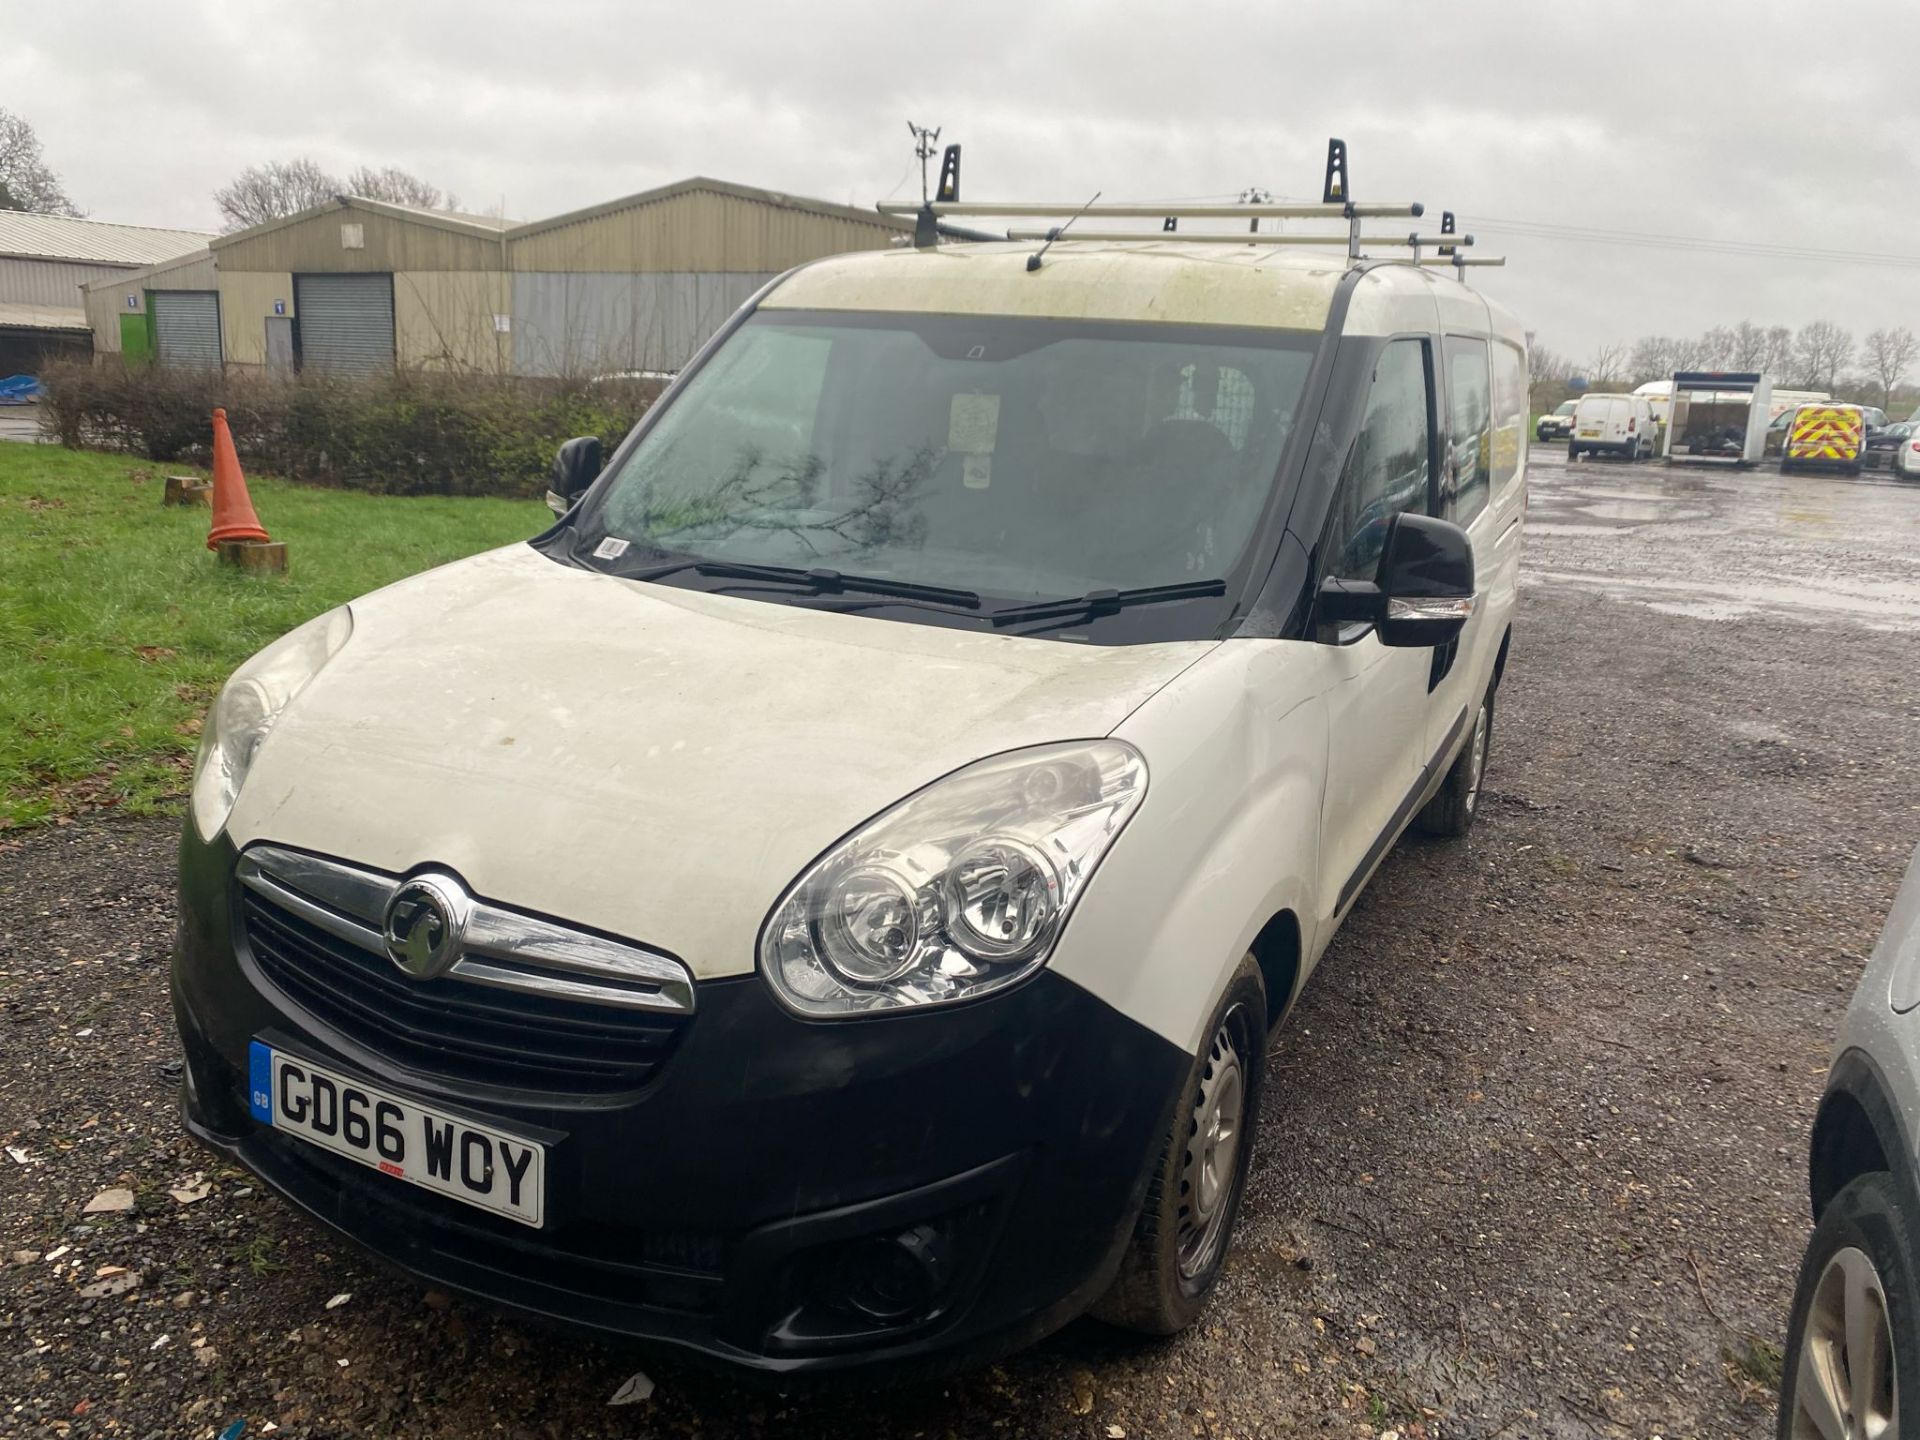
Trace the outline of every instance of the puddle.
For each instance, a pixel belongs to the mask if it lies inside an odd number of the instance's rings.
[[[1581,505],[1577,507],[1584,513],[1602,519],[1631,523],[1676,522],[1707,518],[1712,514],[1709,510],[1691,507],[1676,508],[1671,502],[1654,504],[1613,500]]]
[[[1601,593],[1612,599],[1635,601],[1667,614],[1710,620],[1730,620],[1768,612],[1813,621],[1844,617],[1875,629],[1890,631],[1920,630],[1920,585],[1912,582],[1859,580],[1846,585],[1815,581],[1743,582],[1704,583],[1690,580],[1645,578],[1560,571],[1524,571],[1523,585],[1567,585]]]

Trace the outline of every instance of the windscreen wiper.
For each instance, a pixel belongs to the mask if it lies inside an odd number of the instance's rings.
[[[1083,614],[1091,618],[1114,613],[1126,607],[1226,595],[1226,583],[1222,578],[1126,589],[1104,589],[1091,591],[1081,596],[1023,605],[1004,607],[989,612],[989,618],[997,626],[1036,620],[1075,617]]]
[[[690,570],[702,576],[804,586],[814,594],[853,593],[897,598],[975,610],[983,603],[977,592],[956,588],[848,574],[829,568],[804,568],[702,559],[684,559],[629,573],[625,578],[647,581]]]

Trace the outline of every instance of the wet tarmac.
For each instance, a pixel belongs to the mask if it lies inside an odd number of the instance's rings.
[[[1530,456],[1531,492],[1523,585],[1598,594],[1680,617],[1709,620],[1778,616],[1820,623],[1841,622],[1897,633],[1920,630],[1920,485],[1883,477],[1780,473],[1773,466],[1746,470],[1704,466],[1584,459],[1569,467],[1562,447],[1535,445]]]

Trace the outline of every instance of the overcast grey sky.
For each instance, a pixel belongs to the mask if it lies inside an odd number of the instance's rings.
[[[247,164],[308,154],[329,168],[395,163],[459,193],[464,204],[530,220],[698,173],[858,204],[917,192],[905,120],[939,124],[965,145],[965,193],[975,197],[1222,197],[1249,185],[1316,200],[1327,135],[1350,142],[1355,196],[1449,207],[1511,266],[1474,277],[1519,312],[1544,343],[1580,359],[1598,343],[1738,321],[1920,326],[1919,2],[1799,4],[1616,0],[1601,4],[1315,0],[1117,4],[974,0],[962,5],[619,3],[614,0],[382,0],[142,0],[138,3],[10,0],[0,21],[0,103],[31,119],[73,198],[97,219],[214,229],[213,190]],[[1902,257],[1893,264],[1584,241],[1519,231],[1501,221]]]

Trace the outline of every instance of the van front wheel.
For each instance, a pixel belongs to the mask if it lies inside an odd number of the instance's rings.
[[[1267,1000],[1255,956],[1245,955],[1209,1022],[1205,1040],[1177,1099],[1170,1131],[1163,1142],[1132,1237],[1112,1285],[1091,1311],[1098,1319],[1143,1334],[1166,1336],[1188,1328],[1199,1317],[1224,1264],[1248,1170],[1257,1120],[1267,1038]]]

